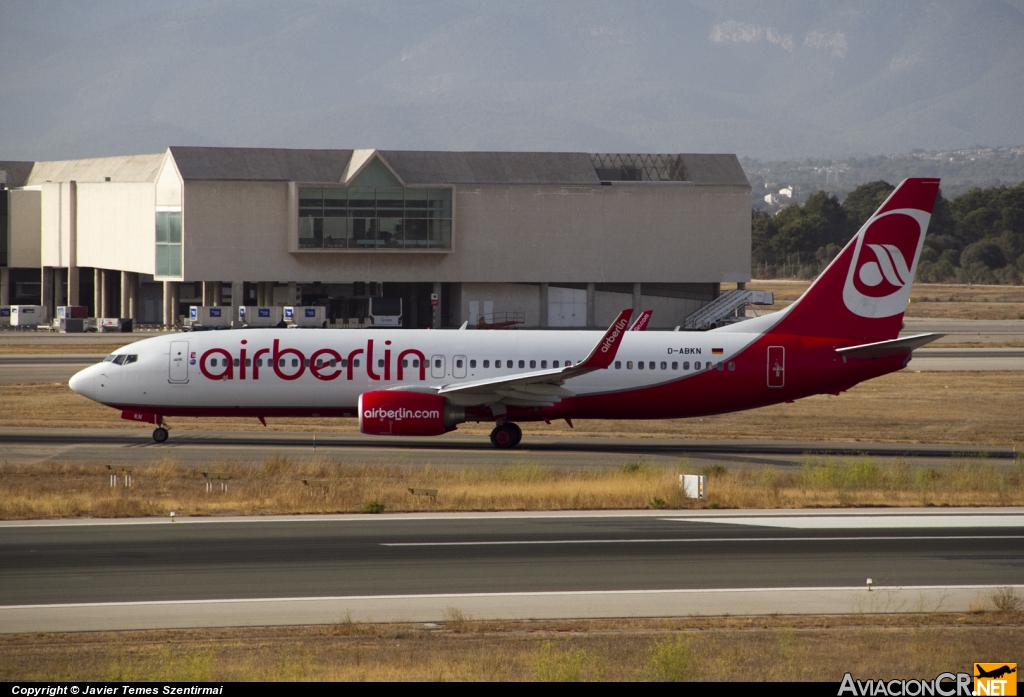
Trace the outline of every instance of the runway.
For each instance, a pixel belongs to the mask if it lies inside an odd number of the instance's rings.
[[[517,449],[504,451],[493,448],[485,436],[455,433],[437,437],[392,439],[355,434],[320,434],[300,433],[246,431],[191,431],[175,429],[166,444],[155,444],[148,428],[98,429],[7,428],[0,430],[0,460],[7,464],[22,465],[49,462],[95,462],[146,466],[167,457],[191,467],[227,460],[257,464],[272,455],[283,455],[302,461],[316,456],[411,467],[442,465],[449,467],[501,466],[529,460],[547,466],[596,469],[621,467],[625,461],[676,466],[681,458],[688,458],[695,468],[718,463],[732,467],[757,466],[796,467],[809,455],[845,457],[903,458],[915,466],[945,467],[962,458],[983,458],[996,465],[1015,466],[1017,454],[1012,446],[985,447],[954,445],[821,442],[805,441],[643,439],[538,436],[525,439]]]
[[[439,620],[454,607],[477,618],[656,616],[790,612],[928,611],[965,609],[996,587],[1019,584],[1024,563],[1024,509],[983,509],[944,511],[898,509],[885,511],[776,512],[652,511],[487,514],[426,514],[264,518],[0,523],[0,627],[6,632],[317,623],[353,618],[380,621]]]

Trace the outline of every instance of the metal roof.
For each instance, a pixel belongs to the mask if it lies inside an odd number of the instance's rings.
[[[65,182],[74,180],[80,182],[105,182],[108,177],[111,182],[150,182],[155,181],[165,156],[163,153],[62,161],[40,162],[35,163],[24,185],[37,185],[47,182]]]
[[[0,161],[0,184],[10,188],[20,187],[24,185],[35,163],[34,162],[12,161]]]
[[[170,151],[180,173],[184,180],[239,181],[284,181],[336,183],[341,180],[353,151],[345,150],[199,147],[171,146]]]
[[[482,184],[569,185],[597,185],[602,181],[683,182],[706,185],[750,186],[735,154],[599,154],[556,152],[470,152],[379,150],[375,153],[408,185]],[[355,150],[203,147],[171,146],[169,152],[184,180],[221,181],[291,181],[305,183],[338,183],[344,180]],[[165,154],[157,154],[37,163],[12,163],[32,169],[22,182],[7,185],[38,184],[47,181],[133,181],[155,181]]]

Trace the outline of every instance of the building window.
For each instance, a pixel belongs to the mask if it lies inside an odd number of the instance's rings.
[[[419,250],[450,250],[452,229],[452,189],[416,189],[397,187],[299,187],[299,249],[338,249],[361,250],[388,249]]]
[[[155,276],[181,277],[182,273],[182,212],[156,211],[156,265]]]

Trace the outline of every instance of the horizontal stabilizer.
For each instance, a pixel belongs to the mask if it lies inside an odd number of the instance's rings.
[[[937,333],[927,333],[897,339],[836,349],[837,353],[846,357],[869,358],[876,358],[907,354],[945,335]]]

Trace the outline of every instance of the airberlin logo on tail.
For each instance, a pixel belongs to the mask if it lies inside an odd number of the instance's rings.
[[[905,311],[918,256],[930,215],[924,211],[913,209],[902,209],[883,214],[872,219],[859,234],[843,292],[844,303],[851,312],[862,317],[875,318],[889,317]]]
[[[615,323],[613,331],[606,336],[602,342],[600,349],[601,353],[606,353],[614,347],[619,337],[629,322],[627,318],[623,318]]]

